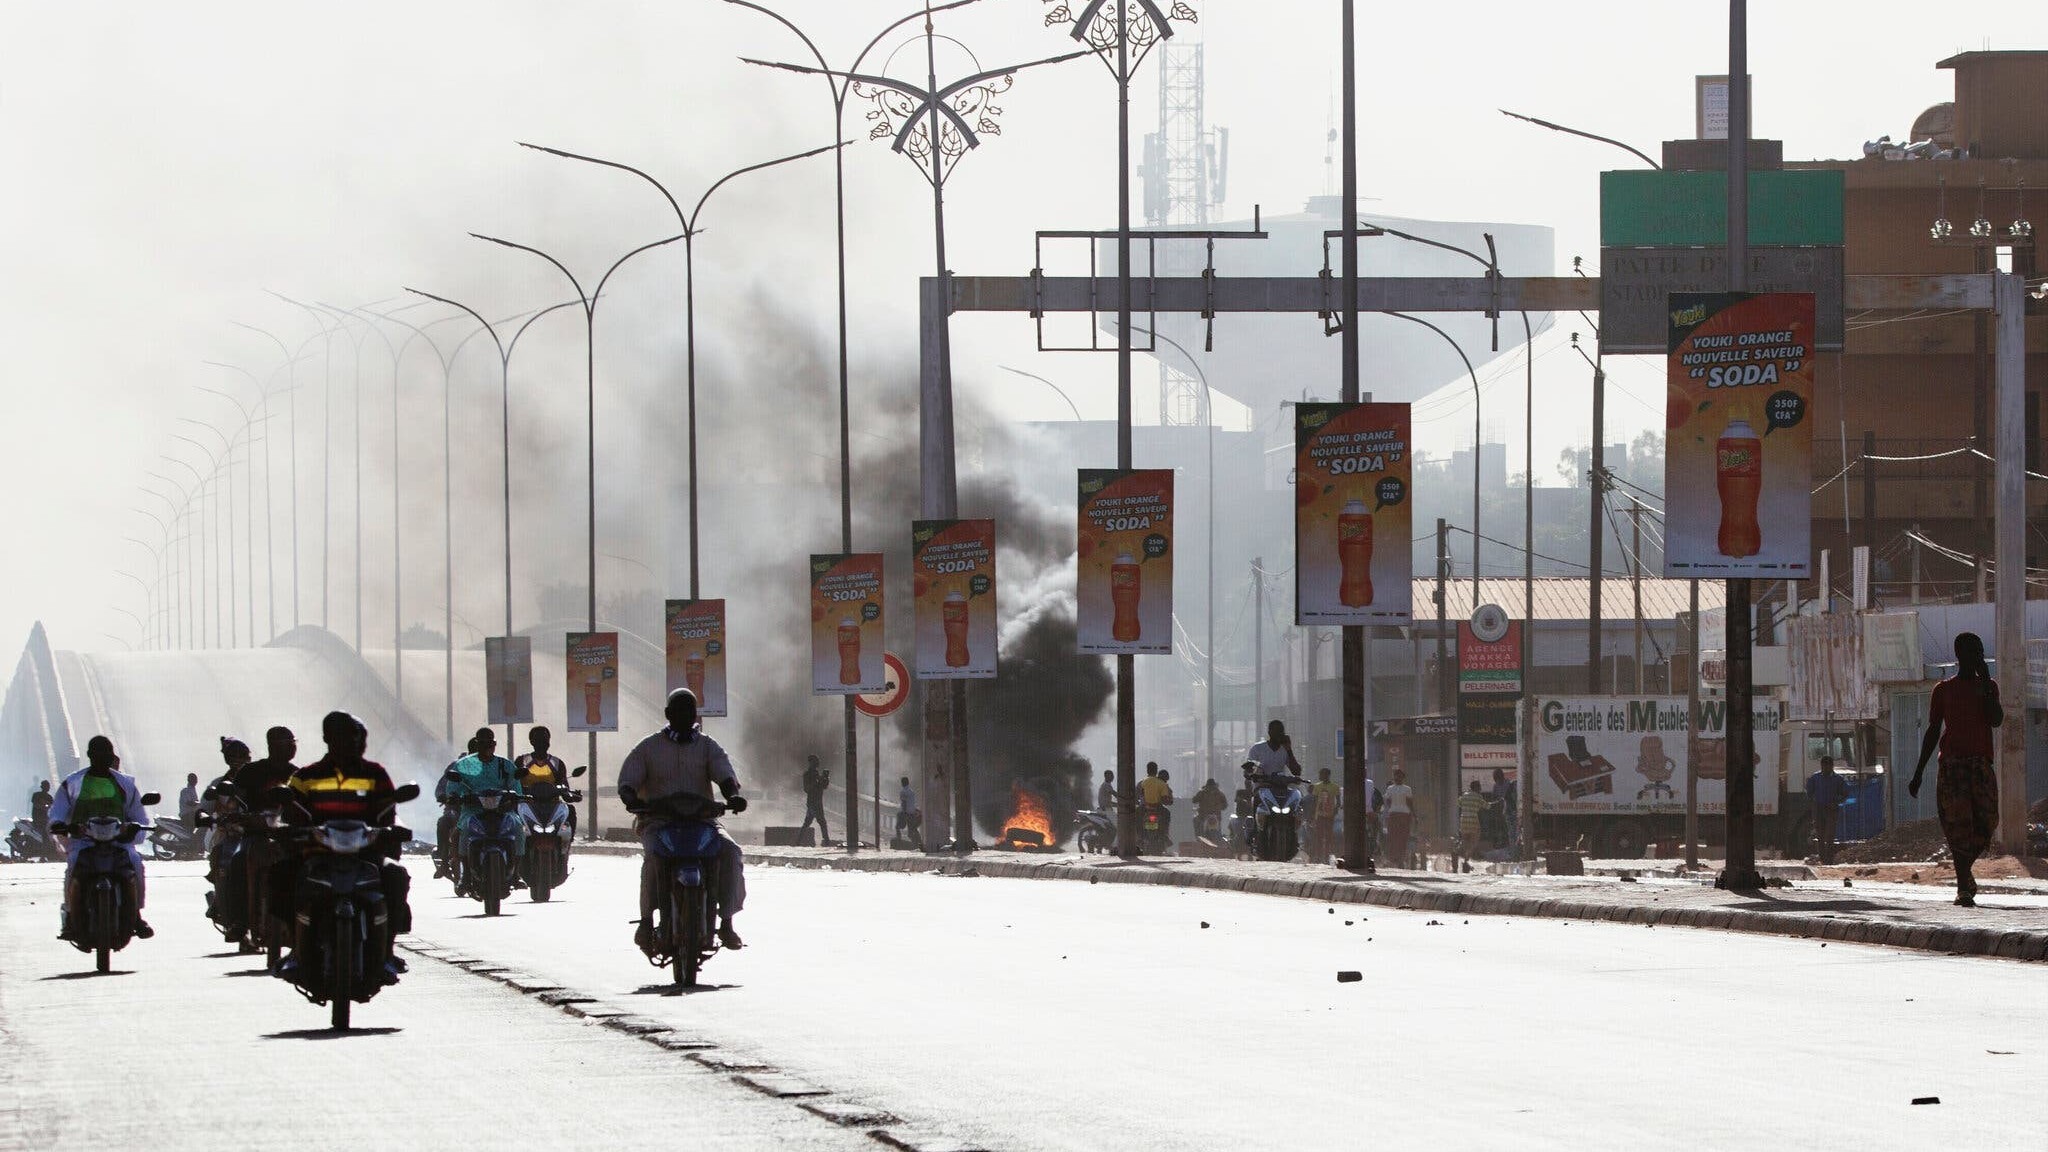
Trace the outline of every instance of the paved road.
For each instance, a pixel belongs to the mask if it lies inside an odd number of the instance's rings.
[[[361,1032],[338,1038],[324,1029],[327,1015],[228,950],[200,921],[202,885],[192,864],[155,870],[151,914],[159,935],[117,955],[112,975],[90,977],[91,958],[53,940],[59,874],[50,866],[0,868],[0,1151],[70,1148],[206,1149],[262,1146],[299,1149],[488,1148],[724,1149],[799,1152],[877,1148],[866,1136],[735,1084],[725,1075],[673,1053],[569,1015],[449,966],[417,961],[403,984],[356,1011]]]
[[[470,918],[474,907],[422,884],[418,935],[471,955],[487,956],[603,998],[634,999],[638,1010],[905,1116],[942,1120],[991,1148],[1080,1150],[1444,1148],[1904,1148],[2038,1141],[2045,1129],[2037,1089],[2048,1077],[2048,976],[2037,966],[1682,929],[1407,913],[1253,896],[1125,886],[753,869],[747,952],[719,956],[706,971],[718,991],[675,999],[634,995],[659,976],[629,950],[633,861],[586,856],[554,905],[513,904],[501,920]],[[1338,969],[1362,971],[1362,983],[1338,984]]]

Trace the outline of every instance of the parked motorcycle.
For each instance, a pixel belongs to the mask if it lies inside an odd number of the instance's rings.
[[[1117,837],[1117,824],[1114,812],[1096,809],[1083,809],[1075,812],[1078,831],[1077,844],[1082,853],[1108,853],[1114,850]]]
[[[313,1003],[329,1006],[331,1027],[338,1032],[349,1029],[352,1004],[368,1002],[388,982],[382,965],[391,952],[391,932],[380,870],[385,852],[410,840],[410,830],[400,826],[382,827],[360,820],[333,820],[288,831],[288,845],[305,853],[297,887],[297,920],[305,927],[291,982]],[[420,796],[418,785],[406,784],[395,790],[388,810]]]
[[[703,964],[718,952],[717,928],[721,838],[715,821],[730,810],[727,806],[689,794],[676,794],[645,806],[625,797],[629,810],[663,819],[653,850],[661,865],[658,875],[650,959],[658,966],[670,966],[675,987],[694,987]]]
[[[524,829],[520,794],[502,790],[483,790],[473,793],[457,818],[460,863],[455,879],[458,894],[482,901],[486,917],[499,916],[502,903],[512,890],[514,867],[521,857],[519,845]]]
[[[180,820],[159,817],[148,830],[148,842],[152,859],[160,861],[203,859],[206,854],[204,829],[188,825]]]
[[[526,844],[520,870],[534,903],[548,902],[554,889],[566,881],[573,834],[573,805],[582,802],[583,794],[562,783],[533,784],[519,810],[519,817],[525,821]],[[569,772],[572,779],[585,775],[586,767],[578,766]]]
[[[1291,777],[1267,776],[1259,780],[1255,803],[1254,846],[1256,859],[1268,861],[1287,861],[1293,859],[1299,849],[1299,833],[1298,820],[1303,795],[1299,780]]]
[[[57,845],[53,836],[38,826],[28,817],[16,818],[7,839],[10,856],[17,861],[32,862],[58,862],[64,860],[64,853]]]
[[[134,938],[139,912],[136,887],[139,878],[127,850],[144,833],[144,826],[110,817],[96,817],[78,824],[51,823],[50,832],[86,842],[66,885],[76,892],[77,902],[66,924],[66,937],[78,950],[94,954],[97,973],[109,972],[111,953],[122,950]],[[140,799],[145,807],[160,802],[158,793],[146,793]]]

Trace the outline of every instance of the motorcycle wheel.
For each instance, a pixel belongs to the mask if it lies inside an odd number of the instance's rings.
[[[327,966],[331,974],[329,992],[330,1000],[330,1028],[341,1033],[349,1030],[354,987],[357,981],[354,916],[338,909],[328,947]]]
[[[157,861],[170,861],[178,858],[178,853],[175,848],[165,842],[159,837],[153,836],[150,841],[151,857]]]
[[[672,976],[676,987],[693,987],[697,984],[703,953],[707,895],[703,887],[677,889],[672,902],[671,915],[671,932],[673,940]]]
[[[501,854],[493,852],[486,860],[484,869],[483,886],[484,911],[487,917],[494,917],[500,915],[503,893],[506,889],[505,862]]]
[[[555,879],[555,868],[552,861],[542,854],[536,856],[529,862],[528,873],[528,884],[531,901],[535,903],[545,903],[550,900]]]
[[[95,948],[96,971],[103,974],[109,972],[117,912],[117,904],[112,885],[103,881],[94,894],[93,920],[91,933]]]

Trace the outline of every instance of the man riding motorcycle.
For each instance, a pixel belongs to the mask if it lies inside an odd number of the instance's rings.
[[[479,728],[469,742],[470,754],[453,764],[444,775],[444,787],[437,787],[437,794],[457,807],[455,859],[466,862],[469,858],[468,823],[463,817],[476,807],[476,794],[488,791],[509,793],[524,797],[520,774],[511,761],[496,755],[495,733],[490,727]],[[523,823],[514,821],[515,843],[513,860],[523,857],[525,832]]]
[[[433,790],[433,800],[442,807],[437,820],[433,856],[436,867],[432,879],[452,877],[455,871],[453,855],[456,825],[459,813],[459,798],[455,793],[454,775],[462,756],[449,762]],[[466,754],[475,754],[476,743],[473,736],[465,745]]]
[[[49,809],[48,820],[51,825],[82,826],[91,819],[104,817],[148,827],[150,820],[142,801],[142,794],[133,777],[116,771],[120,761],[108,736],[94,735],[87,744],[87,767],[67,776],[59,786]],[[81,838],[66,836],[61,839],[66,851],[65,905],[61,912],[59,939],[71,940],[71,925],[79,894],[76,890],[75,867],[88,842]],[[153,936],[153,930],[139,914],[145,903],[146,887],[141,855],[132,842],[124,846],[133,874],[133,902],[137,912],[134,935],[145,940]]]
[[[618,778],[619,796],[628,809],[644,809],[679,793],[714,802],[712,789],[715,784],[729,810],[739,814],[748,806],[726,752],[714,739],[699,730],[698,700],[687,688],[670,693],[665,709],[667,726],[643,739],[626,757]],[[653,928],[661,865],[657,852],[657,837],[666,820],[642,811],[635,816],[634,830],[643,845],[640,903],[641,921],[634,940],[644,953],[654,949]],[[744,947],[733,923],[744,904],[743,854],[737,843],[720,829],[719,942],[726,949],[737,950]]]
[[[203,807],[216,811],[222,784],[230,788],[238,804],[251,812],[272,807],[263,797],[288,783],[296,769],[292,762],[298,753],[295,735],[288,727],[274,726],[266,732],[267,755],[264,760],[249,761],[245,749],[239,758],[228,756],[230,742],[239,747],[241,742],[223,739],[223,754],[230,764],[227,773],[206,791]],[[228,939],[238,941],[247,925],[247,881],[243,870],[248,864],[247,853],[233,850],[235,841],[243,835],[240,825],[232,823],[216,826],[211,842],[209,879],[213,882],[216,896],[214,918],[235,927]]]
[[[334,820],[361,820],[388,827],[396,821],[390,798],[397,790],[385,768],[364,758],[368,729],[350,713],[335,710],[322,719],[322,736],[328,752],[323,758],[294,772],[288,783],[297,803],[288,807],[288,820],[304,826]],[[380,879],[393,937],[411,931],[411,912],[407,901],[409,874],[395,859],[395,847],[380,867]],[[297,884],[301,862],[287,858],[273,872],[272,906],[294,926],[293,951],[299,954],[305,950],[307,925],[297,915]],[[406,970],[405,962],[392,953],[384,957],[388,979]],[[298,967],[295,956],[284,959],[279,974],[290,980]]]
[[[528,794],[548,786],[567,787],[570,779],[568,769],[564,761],[550,753],[551,733],[546,726],[535,726],[529,729],[529,742],[531,751],[516,758],[514,764],[518,770],[520,782]],[[576,817],[575,808],[570,805],[568,826],[573,839]]]

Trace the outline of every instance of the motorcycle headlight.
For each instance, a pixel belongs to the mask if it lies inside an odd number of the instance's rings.
[[[331,851],[342,854],[355,854],[367,847],[373,838],[373,832],[367,825],[357,821],[329,822],[315,830],[315,839]]]
[[[555,829],[553,826],[549,825],[536,824],[533,830],[537,835],[549,835],[554,833]]]
[[[485,795],[478,798],[479,803],[482,808],[486,810],[495,811],[499,806],[501,797],[494,795]]]
[[[281,829],[286,827],[286,821],[282,811],[267,811],[262,814],[263,824],[270,829]]]
[[[112,842],[118,838],[121,828],[121,821],[106,817],[96,817],[87,822],[85,829],[88,838],[101,843]]]

